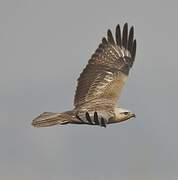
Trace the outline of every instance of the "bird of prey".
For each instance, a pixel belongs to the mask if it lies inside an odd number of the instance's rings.
[[[116,25],[115,38],[114,38],[110,29],[107,32],[107,38],[104,37],[96,50],[89,60],[87,65],[82,72],[79,77],[74,99],[74,106],[73,110],[68,111],[60,113],[46,112],[42,113],[31,122],[34,127],[46,127],[56,125],[75,124],[79,124],[98,125],[105,128],[107,124],[118,123],[124,121],[133,117],[135,117],[135,114],[126,109],[121,108],[116,106],[117,101],[121,93],[121,91],[135,60],[136,50],[136,39],[134,39],[134,29],[133,25],[129,30],[126,22],[121,31],[120,25]]]

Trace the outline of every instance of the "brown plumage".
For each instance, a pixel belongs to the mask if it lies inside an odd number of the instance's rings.
[[[128,112],[130,114],[126,116],[126,111],[123,117],[124,112],[122,111],[125,109],[116,108],[116,103],[118,99],[125,81],[134,62],[136,53],[136,41],[134,38],[134,29],[135,28],[131,27],[128,33],[128,25],[129,24],[125,23],[121,34],[120,24],[116,26],[115,40],[110,30],[108,30],[107,35],[107,39],[103,38],[101,43],[92,56],[87,65],[83,71],[78,79],[78,83],[75,95],[74,102],[74,110],[61,113],[44,113],[39,116],[33,120],[32,125],[36,127],[42,127],[54,125],[59,124],[64,124],[68,123],[75,124],[85,124],[106,126],[106,124],[118,122],[134,117],[134,113]]]

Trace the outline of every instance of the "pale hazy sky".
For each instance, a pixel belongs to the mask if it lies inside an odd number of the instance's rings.
[[[0,179],[5,180],[34,180],[38,179],[49,180],[109,180],[177,180],[178,174],[178,114],[178,59],[177,55],[178,29],[178,5],[176,1],[163,1],[153,0],[147,1],[137,0],[133,1],[121,0],[100,1],[92,0],[88,1],[80,0],[73,1],[51,0],[0,0],[0,85]],[[111,125],[106,128],[83,126],[68,126],[39,129],[31,127],[31,120],[40,113],[44,111],[64,111],[72,108],[74,91],[79,74],[109,28],[113,30],[118,23],[122,25],[126,22],[135,26],[135,32],[138,44],[136,60],[120,99],[120,105],[133,111],[138,115],[136,119],[119,124]]]

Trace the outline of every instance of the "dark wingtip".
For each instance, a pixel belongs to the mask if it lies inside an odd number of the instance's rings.
[[[93,124],[93,123],[88,112],[86,112],[86,119],[88,120],[89,124]]]
[[[127,22],[123,25],[126,26],[128,27],[128,23]]]
[[[82,122],[80,123],[86,123],[78,116],[80,115],[76,115],[76,118]]]
[[[99,125],[99,121],[97,112],[94,112],[94,121],[96,125]]]
[[[126,48],[127,48],[128,38],[128,23],[125,23],[123,28],[122,37],[122,46]]]
[[[131,65],[131,68],[133,64],[135,59],[136,53],[136,49],[137,45],[136,38],[133,42],[133,46],[132,49],[131,54],[133,61]]]
[[[111,31],[110,28],[107,32],[108,42],[112,43],[110,44],[115,44],[115,42]]]
[[[116,40],[116,44],[122,48],[123,47],[129,51],[131,55],[132,62],[130,62],[132,68],[132,66],[135,58],[136,52],[136,40],[134,38],[134,26],[131,26],[131,28],[128,28],[128,23],[126,22],[123,27],[122,32],[121,34],[121,28],[119,24],[116,27],[115,36],[115,41],[114,39],[112,33],[110,29],[107,32],[107,39],[105,38],[102,39],[102,45],[109,44],[107,43],[115,44],[115,42]]]
[[[130,29],[129,33],[128,44],[128,50],[131,51],[133,43],[134,33],[134,28],[133,25]]]
[[[101,118],[101,126],[106,128],[106,123],[104,119],[105,118]]]
[[[117,45],[121,46],[121,29],[119,23],[116,27],[116,32],[115,37],[116,35],[116,41]]]
[[[137,43],[136,38],[133,43],[133,47],[132,51],[133,55],[132,54],[133,58],[134,59],[135,59],[136,53],[136,51]]]
[[[107,44],[107,39],[104,37],[103,36],[102,42],[103,44]]]
[[[135,59],[136,53],[136,45],[137,47],[136,39],[134,39],[134,26],[131,27],[129,31],[129,35],[128,32],[128,23],[125,23],[123,27],[122,36],[122,41],[121,43],[124,48],[128,49],[128,50],[131,54],[131,60],[132,58],[131,66],[131,68],[133,64]]]

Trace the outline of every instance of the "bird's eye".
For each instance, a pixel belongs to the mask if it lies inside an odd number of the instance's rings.
[[[125,112],[122,114],[127,115],[128,115],[128,112]]]

